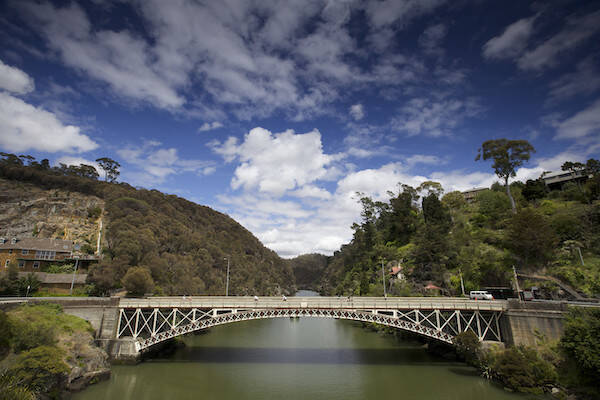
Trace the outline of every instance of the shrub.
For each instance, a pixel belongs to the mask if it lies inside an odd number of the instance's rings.
[[[480,353],[481,349],[481,344],[477,336],[474,332],[470,331],[465,331],[467,332],[462,332],[455,336],[453,342],[456,348],[456,351],[459,357],[469,364],[475,366],[479,364]]]
[[[15,361],[13,365],[9,368],[8,373],[24,386],[30,388],[37,393],[49,395],[52,398],[58,398],[59,392],[64,385],[67,375],[70,371],[69,367],[62,360],[64,354],[60,349],[49,346],[40,346],[20,354]]]
[[[40,346],[45,346],[53,345],[56,341],[56,331],[54,326],[48,321],[41,320],[29,321],[18,318],[11,318],[10,322],[13,339],[13,347],[16,353],[17,352],[25,351]]]
[[[0,310],[0,359],[4,358],[8,352],[10,348],[10,342],[12,337],[12,333],[9,321],[7,314]]]
[[[522,346],[517,347],[511,347],[502,352],[497,354],[492,366],[493,373],[501,383],[511,389],[523,392],[537,393],[541,393],[544,386],[554,384],[557,380],[557,374],[553,366],[547,361],[541,359],[535,349]]]
[[[565,323],[565,329],[560,344],[570,357],[574,359],[579,369],[586,375],[598,377],[600,374],[600,310],[596,309],[587,309],[574,307],[569,310]]]

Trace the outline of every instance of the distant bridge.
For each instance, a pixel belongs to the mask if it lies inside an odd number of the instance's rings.
[[[375,323],[411,332],[446,343],[452,343],[454,337],[461,332],[472,331],[481,340],[520,344],[534,344],[540,332],[550,339],[558,339],[562,332],[562,318],[568,304],[558,302],[540,303],[497,300],[487,301],[442,297],[290,297],[285,300],[279,297],[238,297],[195,296],[189,297],[115,298],[36,298],[0,300],[0,306],[9,307],[20,302],[52,301],[61,304],[65,312],[89,320],[96,331],[96,339],[114,359],[138,359],[139,355],[153,346],[175,337],[214,326],[249,320],[273,318],[307,317],[343,319]]]

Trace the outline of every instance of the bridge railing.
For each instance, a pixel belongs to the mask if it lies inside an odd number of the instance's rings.
[[[290,297],[284,300],[280,297],[262,297],[255,299],[251,296],[184,296],[180,297],[125,298],[120,299],[119,308],[213,308],[236,309],[254,309],[258,308],[273,309],[304,308],[343,309],[368,309],[375,310],[408,309],[469,310],[492,311],[503,311],[507,309],[507,302],[502,300],[485,301],[479,300],[471,300],[459,298],[425,297],[398,298],[392,297],[385,298],[381,297]]]

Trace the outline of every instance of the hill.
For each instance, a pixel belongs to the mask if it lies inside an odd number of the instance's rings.
[[[225,293],[227,257],[231,266],[229,293],[234,295],[291,293],[294,289],[294,278],[288,263],[263,246],[257,238],[235,221],[224,214],[173,195],[168,195],[155,190],[137,189],[125,183],[100,181],[84,167],[49,167],[47,159],[38,162],[29,157],[24,163],[21,158],[5,153],[0,161],[0,184],[10,192],[11,205],[4,204],[2,233],[16,231],[21,235],[31,236],[35,233],[44,237],[64,237],[65,232],[73,232],[82,220],[89,221],[87,210],[92,206],[92,214],[97,217],[97,207],[104,220],[103,260],[90,270],[90,294],[101,294],[122,286],[123,279],[131,268],[142,269],[150,275],[154,293],[168,295],[197,295],[202,294],[221,295]],[[32,193],[36,193],[36,204],[46,211],[52,202],[54,193],[74,201],[63,202],[61,212],[66,217],[61,220],[50,218],[54,213],[37,213],[33,220],[30,208],[22,206]],[[82,237],[93,239],[92,231],[82,230]],[[34,226],[54,226],[54,228],[35,231]]]
[[[539,295],[548,298],[569,298],[572,287],[582,297],[600,297],[600,174],[596,174],[585,182],[569,182],[551,191],[541,179],[511,183],[511,191],[516,203],[514,213],[504,187],[498,184],[481,192],[468,203],[461,192],[443,193],[440,183],[426,182],[416,189],[402,184],[398,193],[393,193],[387,202],[374,201],[368,197],[362,197],[362,222],[353,225],[354,233],[352,241],[341,248],[330,260],[323,276],[323,292],[328,294],[383,295],[381,264],[386,264],[388,272],[393,266],[401,266],[404,279],[386,278],[387,291],[393,295],[461,294],[461,275],[466,292],[485,287],[513,287],[513,265],[518,272],[521,288],[537,287]],[[428,284],[441,288],[432,290],[424,289]]]

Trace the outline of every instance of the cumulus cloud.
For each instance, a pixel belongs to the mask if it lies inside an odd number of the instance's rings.
[[[34,89],[34,81],[28,74],[17,68],[4,64],[0,59],[0,89],[17,94],[26,94],[32,92]]]
[[[215,121],[211,123],[206,122],[203,124],[201,126],[198,130],[199,132],[203,132],[217,129],[223,127],[223,125],[221,122]]]
[[[237,139],[231,137],[223,143],[213,142],[211,146],[215,152],[221,155],[227,160],[239,159],[240,164],[236,169],[230,185],[234,189],[243,188],[247,190],[255,189],[261,192],[279,196],[290,190],[296,189],[319,180],[330,179],[333,171],[333,162],[339,159],[340,155],[328,155],[323,152],[320,132],[316,130],[303,134],[297,134],[292,130],[274,134],[266,129],[256,127],[246,134],[243,142],[238,144]]]
[[[355,104],[351,106],[349,110],[350,114],[354,120],[358,121],[364,118],[365,114],[364,109],[362,104]]]
[[[533,25],[538,16],[538,15],[518,20],[507,27],[501,35],[494,37],[484,44],[483,49],[483,57],[490,59],[511,59],[520,55],[526,49],[529,40],[533,33]]]
[[[33,150],[45,152],[84,152],[92,150],[98,147],[97,143],[81,132],[79,127],[71,125],[64,125],[53,113],[27,103],[20,99],[12,96],[5,92],[0,92],[0,147],[12,152],[22,152],[28,150]]]

